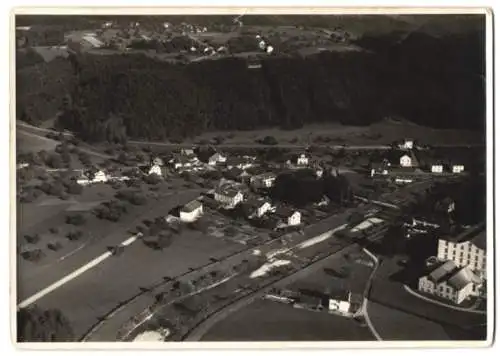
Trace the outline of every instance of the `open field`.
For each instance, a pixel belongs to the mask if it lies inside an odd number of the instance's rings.
[[[255,140],[268,136],[272,136],[276,138],[279,144],[312,145],[319,136],[329,139],[331,144],[366,145],[388,144],[403,137],[410,137],[424,144],[458,145],[463,144],[482,144],[485,139],[481,133],[472,131],[448,129],[434,129],[406,122],[386,121],[366,126],[349,126],[338,124],[321,124],[307,125],[302,128],[294,130],[282,130],[278,128],[271,128],[259,130],[241,131],[218,131],[208,132],[190,139],[186,139],[184,143],[189,144],[220,137],[224,138],[223,144],[232,144],[236,145],[255,144]]]
[[[326,313],[318,313],[300,309],[296,309],[288,305],[265,300],[257,300],[248,306],[230,315],[225,319],[217,324],[204,335],[201,341],[333,341],[375,340],[367,327],[362,327],[353,320]]]
[[[27,131],[17,130],[16,133],[16,150],[23,152],[37,152],[43,150],[50,151],[55,149],[59,142],[48,138],[36,135]]]

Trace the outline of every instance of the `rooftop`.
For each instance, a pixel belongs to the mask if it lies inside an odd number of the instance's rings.
[[[460,244],[461,243],[469,242],[473,244],[477,247],[483,250],[486,250],[486,231],[484,223],[477,225],[472,227],[456,235],[445,235],[439,239]]]
[[[289,208],[283,207],[279,207],[281,208],[277,208],[275,214],[280,217],[287,218],[294,214],[295,212],[295,210]]]
[[[197,200],[193,200],[185,205],[184,206],[181,210],[183,212],[189,213],[199,208],[202,204],[201,202]]]

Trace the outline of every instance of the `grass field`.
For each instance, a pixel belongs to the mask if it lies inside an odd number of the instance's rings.
[[[236,312],[217,324],[203,337],[202,341],[352,341],[375,340],[368,328],[360,326],[353,320],[331,314],[314,312],[294,308],[288,305],[265,300],[257,300],[248,306]]]
[[[258,130],[229,132],[225,131],[208,132],[185,142],[187,143],[213,139],[218,136],[224,138],[224,144],[254,144],[255,140],[267,136],[274,136],[280,144],[291,144],[304,145],[313,144],[317,137],[329,138],[332,144],[340,144],[347,143],[352,145],[375,144],[387,144],[405,137],[410,137],[424,144],[458,144],[481,143],[485,141],[481,133],[464,130],[444,129],[434,129],[405,122],[401,123],[390,121],[385,121],[367,126],[347,126],[339,124],[321,124],[308,125],[296,130],[282,130],[278,128],[273,128]]]
[[[51,139],[35,135],[25,131],[17,130],[16,133],[16,150],[19,152],[37,152],[43,150],[50,151],[54,149],[60,142]]]

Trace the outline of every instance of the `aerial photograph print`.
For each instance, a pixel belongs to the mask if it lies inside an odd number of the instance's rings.
[[[308,342],[406,345],[489,345],[493,324],[493,223],[490,205],[492,168],[489,128],[488,51],[490,15],[484,8],[467,12],[431,13],[292,13],[244,11],[229,13],[121,13],[117,10],[100,14],[31,14],[26,10],[12,14],[12,158],[12,212],[14,224],[11,239],[13,340],[19,348],[63,342],[95,344],[126,341],[126,345],[201,345],[205,342]]]

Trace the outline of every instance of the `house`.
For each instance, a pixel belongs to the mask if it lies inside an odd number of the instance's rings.
[[[188,156],[193,156],[195,155],[194,148],[182,148],[180,153],[182,153],[180,154],[186,156],[190,157]]]
[[[276,175],[274,173],[268,172],[269,173],[265,173],[251,177],[250,180],[250,184],[256,188],[269,188],[273,186],[276,179]]]
[[[398,144],[398,147],[403,150],[410,150],[414,148],[414,141],[411,139],[404,139],[403,141]]]
[[[227,168],[231,169],[232,168],[238,168],[244,170],[253,167],[255,163],[254,162],[255,159],[250,158],[252,157],[246,156],[242,156],[244,157],[231,157],[227,159],[226,164]]]
[[[285,208],[279,208],[275,210],[275,215],[279,218],[281,223],[287,226],[295,226],[300,224],[301,222],[301,216],[300,212]]]
[[[404,154],[406,155],[401,156],[400,159],[400,166],[403,167],[411,167],[412,165],[412,158],[408,155]]]
[[[180,217],[181,221],[186,222],[192,222],[196,220],[202,215],[203,215],[203,206],[201,202],[197,200],[194,200],[184,205],[180,211]]]
[[[154,157],[151,161],[152,166],[153,165],[164,166],[164,162],[162,158],[158,157]]]
[[[309,163],[309,159],[306,154],[303,153],[298,155],[293,155],[286,163],[289,165],[303,166],[307,166]]]
[[[244,203],[244,207],[248,218],[252,218],[256,217],[259,218],[261,217],[268,212],[272,211],[276,210],[275,209],[268,200],[262,199],[254,199],[248,201]]]
[[[221,203],[227,207],[233,208],[237,205],[243,201],[243,194],[240,190],[233,188],[222,188],[220,187],[214,191],[214,199],[220,203]]]
[[[93,184],[91,183],[107,182],[109,179],[108,175],[102,170],[94,169],[89,169],[91,170],[82,171],[82,172],[81,176],[76,179],[77,184],[84,185]]]
[[[31,165],[28,163],[19,163],[16,165],[16,169],[21,169],[29,167]]]
[[[473,228],[455,236],[446,236],[439,238],[438,245],[437,258],[442,261],[447,260],[451,260],[459,266],[463,267],[467,266],[478,275],[483,278],[486,278],[486,271],[487,267],[486,262],[486,231],[484,230],[479,232]]]
[[[155,174],[161,177],[162,175],[163,177],[161,165],[155,164],[151,164],[149,165],[145,165],[139,166],[139,168],[143,173],[144,174],[148,175]]]
[[[443,164],[432,164],[431,167],[431,172],[434,173],[443,173],[443,168],[444,168]]]
[[[321,178],[323,176],[324,170],[321,166],[318,166],[314,168],[314,172],[315,172],[317,178]]]
[[[453,164],[451,168],[452,168],[452,173],[462,173],[464,170],[464,165],[460,164]]]
[[[210,156],[208,160],[208,164],[213,166],[219,163],[225,163],[227,159],[226,157],[221,154],[217,152]]]
[[[432,294],[442,298],[450,300],[456,304],[460,304],[466,299],[474,295],[478,295],[481,286],[480,283],[469,268],[470,267],[460,267],[456,265],[454,261],[447,261],[437,266],[433,266],[430,272],[419,279],[418,286],[418,290],[422,292]]]
[[[351,293],[348,291],[343,289],[341,290],[337,290],[333,291],[328,294],[328,309],[331,311],[339,312],[344,314],[348,314],[351,304]]]
[[[181,155],[177,155],[170,159],[169,162],[173,168],[178,170],[183,169],[191,168],[193,166],[193,162],[188,157]]]

